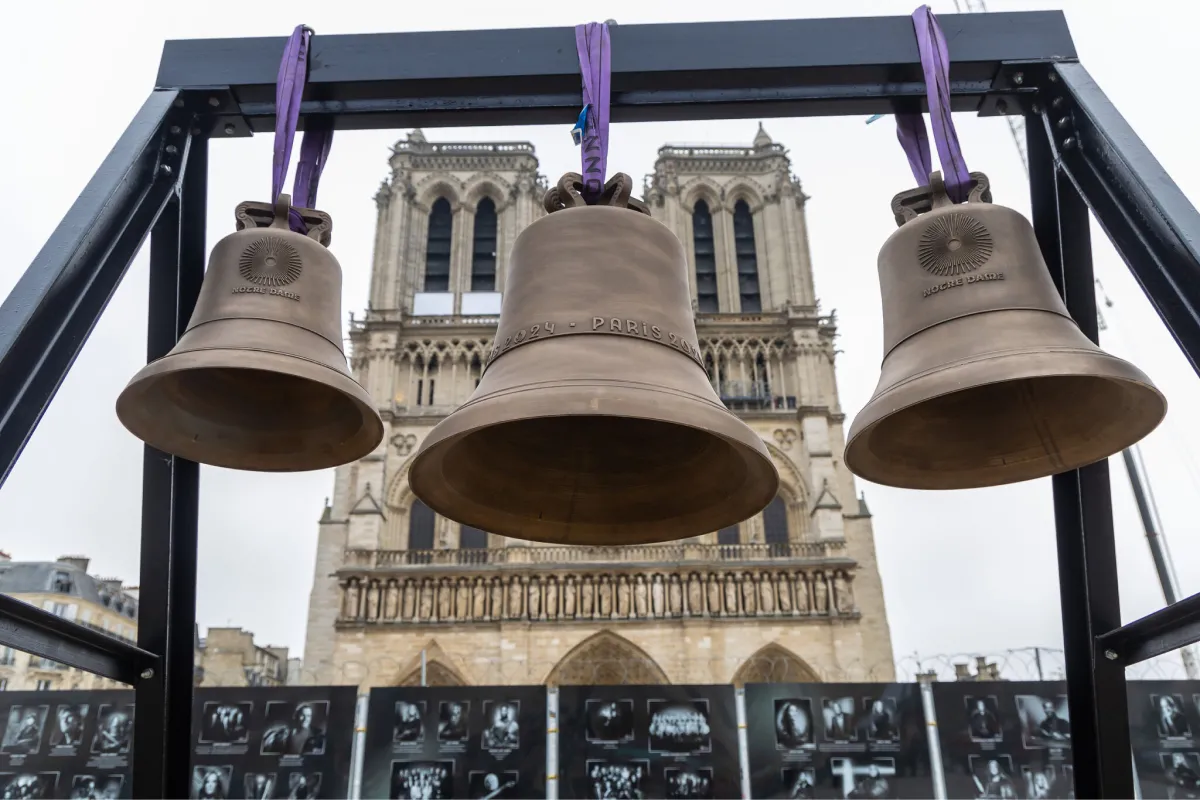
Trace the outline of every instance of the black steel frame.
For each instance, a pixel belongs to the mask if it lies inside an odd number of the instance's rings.
[[[274,83],[285,38],[167,41],[155,89],[0,309],[0,481],[6,478],[147,234],[151,236],[148,358],[161,356],[175,344],[194,306],[204,270],[207,140],[273,129]],[[1097,338],[1088,209],[1109,236],[1195,369],[1200,373],[1200,216],[1079,63],[1061,11],[941,16],[950,50],[952,107],[959,112],[1026,115],[1034,224],[1043,253],[1071,312],[1087,335]],[[925,109],[924,87],[911,20],[906,17],[619,26],[613,30],[612,118],[615,122],[887,113]],[[348,129],[547,123],[571,125],[580,105],[580,80],[572,29],[547,29],[322,36],[314,38],[302,120]],[[0,643],[136,685],[134,792],[137,797],[186,797],[193,659],[199,471],[197,465],[147,448],[144,461],[141,595],[138,648],[0,596]],[[1200,595],[1184,599],[1130,625],[1120,625],[1108,465],[1104,462],[1053,478],[1076,788],[1079,797],[1133,797],[1124,667],[1200,639]]]

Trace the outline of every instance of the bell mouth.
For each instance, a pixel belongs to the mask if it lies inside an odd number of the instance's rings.
[[[905,404],[904,392],[891,390],[872,400],[859,416],[870,419],[860,431],[856,419],[846,450],[846,463],[857,476],[878,484],[908,489],[949,490],[1004,485],[1048,476],[1098,462],[1134,444],[1152,431],[1166,415],[1165,399],[1136,368],[1101,353],[1088,354],[1090,365],[1111,375],[1045,374],[982,384]],[[920,392],[919,380],[903,387],[914,394]],[[1129,377],[1110,374],[1119,363]]]
[[[276,354],[239,350],[205,350],[168,356],[147,366],[118,397],[117,412],[123,424],[140,439],[158,449],[199,463],[232,469],[268,472],[295,472],[333,468],[373,452],[383,436],[382,422],[357,382],[325,366]]]
[[[656,419],[609,415],[568,415],[518,419],[479,427],[444,440],[417,454],[409,479],[414,491],[426,504],[459,522],[497,534],[530,541],[578,545],[653,543],[682,539],[737,524],[761,510],[777,492],[778,476],[768,457],[712,431]]]

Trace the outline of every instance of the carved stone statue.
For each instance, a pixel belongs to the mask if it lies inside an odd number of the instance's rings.
[[[828,607],[829,591],[825,575],[820,572],[816,572],[813,577],[814,602],[815,612],[818,614],[823,615],[828,613]]]
[[[582,618],[589,619],[593,616],[594,610],[594,587],[590,576],[584,576],[580,591],[580,611]]]
[[[357,619],[359,615],[359,599],[360,597],[358,580],[352,580],[347,583],[344,596],[343,616],[349,619]]]
[[[378,619],[379,615],[379,585],[378,581],[371,581],[367,593],[367,610],[366,617],[368,621],[374,621]]]
[[[528,587],[528,599],[529,619],[534,620],[541,618],[541,611],[542,589],[539,577],[535,576],[530,581]]]
[[[453,586],[449,578],[444,578],[439,582],[438,593],[438,620],[444,620],[450,619],[453,615]]]
[[[487,597],[488,589],[482,577],[476,577],[473,588],[472,607],[472,618],[476,620],[483,620],[487,618]]]
[[[607,575],[600,577],[598,594],[599,596],[598,609],[600,617],[606,619],[611,617],[613,608],[612,586]]]
[[[850,613],[854,611],[854,604],[850,581],[844,572],[838,571],[834,577],[834,602],[839,613]]]
[[[795,605],[797,613],[806,615],[811,612],[810,599],[810,587],[805,573],[800,572],[795,575]]]
[[[741,581],[741,588],[744,613],[748,616],[756,614],[757,600],[754,581],[752,575],[748,572],[743,574]]]
[[[547,582],[545,592],[545,609],[546,617],[550,619],[554,619],[558,617],[559,611],[559,587],[557,577],[551,576]]]
[[[499,577],[493,577],[491,583],[489,591],[490,599],[489,618],[495,620],[503,619],[504,603],[503,583]]]
[[[776,586],[778,605],[780,612],[784,614],[790,614],[792,611],[792,596],[791,585],[785,572],[781,572],[776,574]]]
[[[398,585],[395,580],[388,580],[384,592],[383,615],[384,619],[394,620],[398,614],[399,604],[399,594]]]
[[[638,618],[647,618],[649,615],[649,603],[648,588],[645,582],[645,575],[638,574],[635,580],[635,610]]]
[[[691,615],[702,615],[704,611],[704,601],[700,575],[696,573],[691,573],[688,578],[687,589],[688,613]]]
[[[672,573],[669,578],[668,589],[668,611],[671,615],[676,616],[682,615],[683,611],[682,586],[678,574]]]
[[[563,589],[563,602],[562,607],[564,616],[568,618],[574,618],[576,612],[577,598],[577,585],[576,587],[574,576],[568,575],[565,581]]]
[[[620,618],[629,618],[631,609],[631,590],[629,585],[627,576],[623,574],[618,576],[616,593],[617,603],[617,616]]]
[[[455,618],[459,620],[465,620],[469,618],[471,610],[470,587],[466,578],[459,578],[456,590],[455,609]]]
[[[665,614],[665,588],[663,582],[663,578],[661,574],[656,573],[653,577],[653,581],[651,589],[652,609],[654,617],[663,617]]]
[[[721,612],[721,588],[719,580],[715,573],[709,573],[707,581],[707,592],[708,610],[711,615],[719,615]]]
[[[419,607],[418,619],[423,621],[432,619],[433,601],[433,583],[431,579],[426,578],[422,582]]]
[[[404,584],[401,615],[403,620],[411,620],[414,616],[416,609],[416,599],[417,591],[415,581],[411,578],[405,580]]]
[[[758,586],[759,588],[759,610],[760,614],[769,615],[775,613],[775,597],[774,584],[769,574],[762,570],[759,574]]]
[[[516,577],[511,577],[509,585],[507,615],[508,619],[519,619],[523,617],[524,606],[523,603],[524,598],[520,578]]]

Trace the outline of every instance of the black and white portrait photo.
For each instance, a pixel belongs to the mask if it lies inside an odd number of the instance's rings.
[[[781,769],[781,780],[785,796],[791,800],[811,800],[815,797],[816,787],[816,772],[814,768],[808,767],[792,767]]]
[[[788,698],[774,700],[774,721],[776,750],[792,750],[813,747],[813,721],[811,700],[807,698]]]
[[[983,755],[970,755],[969,760],[969,768],[976,790],[976,797],[991,800],[1014,800],[1020,796],[1017,790],[1017,783],[1014,779],[1012,760],[1009,755],[989,754]]]
[[[37,773],[0,773],[0,798],[4,799],[51,798],[55,797],[59,773],[55,772],[41,772]]]
[[[711,768],[667,767],[664,773],[666,788],[666,797],[672,800],[681,799],[706,799],[713,798],[713,772]]]
[[[5,753],[26,755],[36,753],[40,750],[41,742],[49,707],[45,705],[29,706],[15,705],[10,708],[5,731],[0,751]]]
[[[395,705],[395,716],[393,730],[393,743],[404,745],[418,745],[424,742],[424,718],[426,706],[424,701],[417,702],[397,701]]]
[[[1184,713],[1184,705],[1181,695],[1175,694],[1151,695],[1150,701],[1154,707],[1159,737],[1163,739],[1185,739],[1191,737],[1190,725]]]
[[[243,797],[249,800],[269,800],[275,796],[276,773],[249,772],[244,775],[244,790]]]
[[[588,699],[586,703],[587,728],[586,737],[588,741],[599,743],[618,743],[630,741],[634,738],[634,702],[630,700],[594,700]]]
[[[863,716],[866,735],[868,741],[876,743],[892,743],[899,742],[900,738],[899,722],[895,698],[890,697],[882,698],[869,698],[863,698]]]
[[[253,707],[251,702],[209,702],[204,704],[198,741],[202,743],[230,745],[247,743],[249,736],[247,725]]]
[[[93,753],[110,754],[128,754],[132,733],[134,714],[134,705],[129,703],[123,704],[104,704],[99,707],[97,714],[97,726],[91,749]]]
[[[294,703],[286,701],[267,702],[266,711],[267,720],[260,752],[265,755],[295,756],[320,755],[325,752],[326,736],[326,725],[328,714],[328,701]]]
[[[438,741],[444,743],[461,743],[466,741],[469,735],[468,726],[468,718],[470,705],[469,701],[442,701],[439,706],[439,714],[437,734]]]
[[[854,698],[848,696],[839,698],[825,698],[822,703],[823,707],[824,739],[831,742],[853,742],[858,740],[858,736],[855,723],[855,705]]]
[[[190,797],[196,800],[224,800],[231,797],[230,786],[233,766],[198,766],[193,768]]]
[[[499,702],[485,701],[483,707],[485,725],[482,735],[482,748],[489,750],[512,750],[518,748],[520,743],[520,733],[519,722],[520,702],[516,700],[507,700]]]
[[[972,740],[978,742],[996,742],[1002,740],[1002,727],[999,721],[999,705],[994,695],[982,696],[967,695],[964,699],[967,707],[968,727],[969,735]]]
[[[656,700],[648,700],[649,721],[648,732],[649,737],[648,748],[651,753],[696,754],[711,752],[712,746],[709,718],[709,702],[704,699],[685,701]]]
[[[614,762],[595,760],[589,760],[586,764],[586,771],[589,789],[589,796],[595,800],[639,800],[646,797],[644,785],[649,775],[649,760],[633,760],[622,762]]]
[[[1015,699],[1018,715],[1022,728],[1023,743],[1026,748],[1051,747],[1061,748],[1070,747],[1070,727],[1066,695],[1052,696],[1026,695],[1016,695]]]
[[[87,704],[61,704],[56,707],[52,723],[48,742],[50,748],[74,748],[79,746],[82,742],[84,727],[89,708]]]
[[[287,800],[308,800],[320,797],[320,790],[322,777],[320,773],[293,772],[287,775]]]
[[[392,769],[390,798],[408,800],[444,800],[453,797],[453,783],[454,761],[441,761],[439,762],[393,762]]]
[[[896,794],[892,781],[896,773],[894,759],[866,756],[834,757],[829,760],[830,770],[836,786],[840,787],[843,798],[895,798]]]
[[[124,775],[98,775],[88,774],[86,775],[76,775],[73,780],[70,795],[71,800],[117,800],[121,795],[121,791],[124,781]]]
[[[1028,800],[1064,800],[1074,797],[1072,779],[1068,765],[1048,764],[1041,768],[1025,766],[1021,768],[1024,786],[1024,792],[1022,796]]]
[[[1176,752],[1159,753],[1159,758],[1163,771],[1164,782],[1167,788],[1167,798],[1200,798],[1200,754],[1193,752]]]
[[[519,780],[519,773],[515,771],[471,771],[468,776],[468,797],[474,800],[492,800],[492,798],[514,798],[518,796],[516,790]]]

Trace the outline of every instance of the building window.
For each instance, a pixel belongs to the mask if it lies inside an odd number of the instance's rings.
[[[7,690],[8,678],[0,678],[0,691],[4,691]]]
[[[472,381],[474,387],[478,387],[481,378],[482,370],[482,365],[478,353],[472,357],[470,364],[470,378]]]
[[[424,292],[449,292],[451,243],[453,219],[449,201],[443,197],[434,202],[429,217],[424,288]]]
[[[496,290],[497,230],[497,215],[494,202],[485,196],[478,204],[475,215],[470,291],[491,292]]]
[[[417,389],[416,405],[421,406],[433,406],[436,381],[434,377],[438,368],[438,360],[436,356],[431,356],[427,366],[423,358],[419,357],[414,364],[414,368],[420,376],[416,381]]]
[[[789,537],[787,513],[785,502],[780,496],[776,496],[763,511],[764,537],[772,556],[782,556],[788,554],[789,546]]]
[[[717,290],[717,283],[714,240],[712,219],[708,204],[701,200],[696,203],[693,212],[693,235],[695,259],[697,302],[698,313],[714,313],[719,310]]]
[[[739,530],[738,526],[731,526],[718,531],[718,545],[735,545],[739,544]]]
[[[15,651],[10,647],[0,648],[0,665],[5,666],[12,666],[15,662]]]
[[[745,200],[739,200],[735,205],[733,219],[735,250],[737,261],[737,274],[742,312],[757,312],[762,310],[755,245],[753,219],[748,205]]]
[[[488,533],[472,526],[462,525],[460,535],[460,549],[486,549],[488,546]]]
[[[53,681],[49,679],[41,679],[36,682],[35,691],[50,691],[53,687]]]
[[[410,518],[408,550],[413,551],[427,551],[433,549],[433,545],[435,522],[435,513],[420,500],[415,500],[410,511]]]
[[[57,592],[68,594],[72,591],[73,582],[70,574],[62,571],[56,571],[53,576],[53,590]]]

